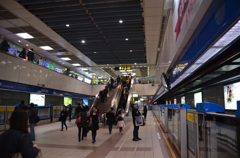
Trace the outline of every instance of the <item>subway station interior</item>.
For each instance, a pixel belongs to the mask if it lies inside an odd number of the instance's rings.
[[[5,132],[12,130],[11,121],[12,116],[23,100],[28,107],[27,114],[31,110],[30,105],[34,105],[40,120],[35,125],[35,137],[31,142],[35,148],[40,149],[37,157],[52,158],[177,158],[240,158],[240,0],[0,0],[0,141]],[[94,138],[92,126],[82,140],[78,138],[78,126],[75,122],[78,118],[77,107],[86,107],[86,115],[92,117],[95,107],[99,108],[98,124],[99,128]],[[66,122],[67,128],[61,130],[61,115],[65,108],[69,111]],[[115,119],[110,133],[107,114],[112,107]],[[137,126],[135,112],[137,108],[143,123]],[[120,115],[125,124],[122,131],[120,131],[119,119]],[[8,158],[4,154],[0,152],[0,158]],[[32,134],[30,123],[28,133]],[[140,128],[136,137],[136,127]],[[0,142],[0,148],[4,143]]]

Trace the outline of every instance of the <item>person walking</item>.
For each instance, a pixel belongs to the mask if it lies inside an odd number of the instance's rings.
[[[132,104],[132,115],[134,128],[133,133],[133,139],[131,140],[136,141],[142,140],[141,139],[141,137],[140,139],[138,135],[139,127],[140,126],[136,126],[135,122],[135,118],[136,116],[140,116],[141,114],[138,109],[138,106],[136,104]]]
[[[33,141],[35,141],[35,130],[34,128],[36,123],[35,119],[39,116],[38,115],[37,116],[38,112],[37,108],[35,108],[33,103],[30,104],[30,109],[28,113],[29,119],[30,133],[32,140]]]
[[[124,120],[122,115],[121,113],[118,117],[118,121],[117,125],[119,128],[119,134],[122,134],[123,136],[123,128],[125,125]]]
[[[114,122],[114,115],[113,108],[109,108],[111,109],[106,113],[107,122],[109,129],[109,134],[113,133],[112,132],[112,126]]]
[[[99,124],[98,126],[99,120],[99,111],[97,107],[93,107],[92,110],[90,117],[90,123],[92,126],[92,130],[91,128],[92,132],[92,143],[95,143],[96,141],[97,130],[99,130]]]
[[[143,111],[144,119],[146,122],[147,110],[148,112],[147,107],[146,105],[145,105]]]
[[[71,122],[72,110],[72,105],[70,103],[68,106],[69,121],[70,122]]]
[[[38,146],[37,144],[33,144],[32,141],[31,136],[28,131],[28,113],[27,111],[20,108],[14,110],[9,120],[10,125],[10,129],[7,130],[0,135],[0,157],[3,158],[11,158],[16,156],[17,158],[17,153],[21,153],[21,157],[28,158],[33,158],[37,157],[40,151],[39,152]]]
[[[63,109],[60,114],[61,118],[61,123],[62,121],[61,127],[61,131],[63,131],[63,125],[65,125],[67,131],[67,127],[68,128],[66,124],[66,120],[68,115],[68,111],[66,110],[66,106],[64,106]]]
[[[83,140],[85,138],[83,138],[85,134],[85,128],[87,120],[87,115],[86,110],[83,106],[82,108],[81,106],[79,116],[77,117],[81,117],[81,121],[78,125],[77,123],[78,131],[78,140],[80,143],[81,139]]]
[[[81,108],[80,104],[78,102],[78,105],[76,107],[74,116],[75,116],[76,119],[79,115]]]

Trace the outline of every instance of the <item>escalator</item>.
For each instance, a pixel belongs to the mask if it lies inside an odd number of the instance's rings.
[[[118,103],[121,95],[122,89],[122,84],[119,84],[119,85],[112,89],[108,91],[108,93],[109,97],[105,98],[103,103],[102,104],[101,99],[99,95],[97,94],[96,93],[95,99],[89,111],[89,114],[90,112],[94,106],[98,107],[100,114],[100,116],[105,113],[111,108],[109,107],[114,107],[112,108],[117,109]],[[109,87],[109,84],[107,84],[106,87]]]

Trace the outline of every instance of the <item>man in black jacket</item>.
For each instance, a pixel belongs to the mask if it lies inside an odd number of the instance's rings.
[[[34,108],[34,104],[32,103],[31,102],[30,107],[31,108],[28,113],[29,118],[30,130],[30,134],[33,142],[34,140],[35,142],[35,132],[34,128],[36,123],[35,120],[36,119],[38,115],[37,116],[38,113],[37,108]]]
[[[112,126],[114,122],[114,115],[113,108],[109,108],[111,109],[106,113],[107,123],[109,127],[109,134],[111,134],[112,130]]]
[[[131,140],[136,141],[138,141],[142,139],[138,137],[139,126],[136,126],[135,122],[135,118],[136,116],[140,116],[141,114],[138,109],[138,106],[136,104],[132,104],[132,115],[134,128],[133,133],[133,139]]]

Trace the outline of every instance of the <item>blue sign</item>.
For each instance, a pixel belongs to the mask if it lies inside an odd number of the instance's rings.
[[[231,26],[234,21],[239,18],[240,14],[240,0],[224,0],[220,1],[218,0],[214,0],[206,13],[196,29],[198,31],[195,31],[182,53],[181,56],[175,64],[174,68],[175,67],[180,64],[188,63],[188,65],[184,67],[183,71],[179,72],[171,72],[173,73],[172,82],[173,82],[199,57],[226,29],[230,26]],[[221,17],[221,23],[218,21],[220,17],[218,13],[221,8],[220,7],[224,8],[224,12],[223,10]],[[223,5],[219,5],[221,1]]]
[[[18,53],[18,50],[13,48],[9,48],[8,51],[8,52],[12,52],[14,54]]]
[[[87,99],[91,99],[91,96],[83,95],[75,93],[63,91],[40,87],[29,85],[18,83],[7,81],[0,80],[0,89],[4,90],[8,90],[24,92],[31,93],[37,93],[49,95],[62,96],[76,98]]]

